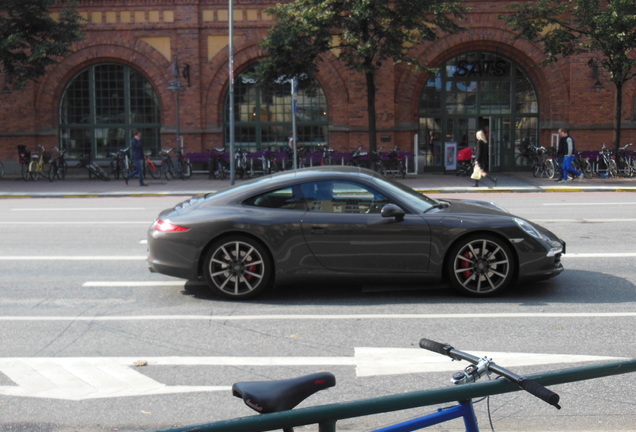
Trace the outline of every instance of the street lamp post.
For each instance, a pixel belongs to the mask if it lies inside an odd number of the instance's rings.
[[[176,134],[177,148],[180,153],[184,152],[183,151],[183,143],[181,139],[180,130],[180,115],[179,94],[181,91],[185,91],[186,87],[181,84],[180,77],[180,73],[178,60],[178,56],[175,56],[172,66],[172,73],[173,79],[168,86],[168,90],[171,90],[175,92],[175,96],[176,120]]]

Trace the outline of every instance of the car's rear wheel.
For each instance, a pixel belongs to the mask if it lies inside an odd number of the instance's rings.
[[[204,278],[213,291],[227,298],[238,299],[248,299],[256,296],[265,290],[270,284],[272,277],[272,264],[268,253],[262,245],[256,241],[244,236],[236,236],[234,237],[227,237],[215,242],[207,253],[204,264]]]
[[[461,293],[476,297],[493,295],[502,291],[510,284],[514,276],[516,266],[515,259],[511,247],[503,240],[489,234],[481,234],[468,237],[460,241],[450,250],[447,271],[452,286]]]

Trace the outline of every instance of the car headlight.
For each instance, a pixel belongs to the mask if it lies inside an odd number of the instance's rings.
[[[529,222],[519,218],[513,218],[517,225],[527,233],[533,237],[540,239],[547,243],[549,245],[550,249],[547,256],[553,256],[559,253],[563,252],[563,244],[559,241],[555,239],[552,239],[543,234],[538,230]]]
[[[530,235],[536,238],[542,239],[546,240],[533,225],[526,221],[522,219],[518,218],[514,218],[514,220],[520,228]]]

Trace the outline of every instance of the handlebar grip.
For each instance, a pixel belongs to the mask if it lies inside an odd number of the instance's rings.
[[[558,404],[560,396],[542,385],[533,380],[529,379],[525,379],[521,381],[520,380],[519,384],[521,388],[549,404],[552,405],[558,409],[562,409]]]
[[[424,338],[422,338],[419,344],[421,348],[434,352],[444,355],[449,355],[449,349],[453,349],[450,345],[444,344]]]

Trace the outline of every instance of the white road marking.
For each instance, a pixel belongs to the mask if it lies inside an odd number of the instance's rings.
[[[526,318],[530,319],[537,318],[543,319],[548,318],[636,318],[636,312],[594,312],[550,313],[546,312],[524,313],[510,312],[512,313],[480,313],[424,314],[296,314],[282,315],[278,314],[266,315],[162,315],[94,316],[0,316],[0,321],[72,321],[76,322],[85,321],[93,322],[102,321],[188,321],[192,320],[199,321],[262,321],[279,320],[283,321],[304,320],[360,320],[364,319],[373,320],[399,320],[412,319],[417,320],[448,319],[452,320],[463,319],[517,319]]]
[[[55,261],[59,260],[78,261],[102,261],[125,260],[144,260],[148,258],[145,256],[0,256],[0,261]]]
[[[172,280],[170,281],[102,281],[89,281],[84,283],[81,287],[156,287],[185,286],[185,282],[182,280]]]
[[[561,202],[559,203],[542,203],[543,206],[601,206],[613,206],[632,205],[636,205],[636,202],[615,202],[611,203],[605,202],[594,203],[578,202]]]
[[[152,357],[134,358],[130,357],[38,358],[0,358],[0,370],[17,385],[0,386],[0,394],[11,396],[73,400],[154,395],[161,394],[193,392],[227,391],[231,388],[227,385],[209,386],[169,386],[156,381],[137,371],[158,366],[205,366],[243,365],[268,367],[277,366],[355,366],[357,377],[385,375],[455,371],[463,367],[438,354],[415,348],[362,348],[354,348],[354,357]],[[626,358],[578,355],[490,352],[488,356],[509,367],[617,360],[629,360]],[[142,361],[145,366],[134,367],[137,361]]]
[[[11,225],[25,225],[29,226],[38,225],[125,225],[142,224],[150,226],[153,222],[149,220],[141,221],[98,221],[92,220],[94,221],[3,221],[0,226]]]
[[[72,212],[81,211],[142,211],[146,210],[145,208],[125,207],[106,207],[102,208],[98,207],[92,208],[80,207],[70,208],[72,207],[64,208],[37,208],[12,208],[11,211],[39,211],[37,212],[46,211],[74,211]]]

